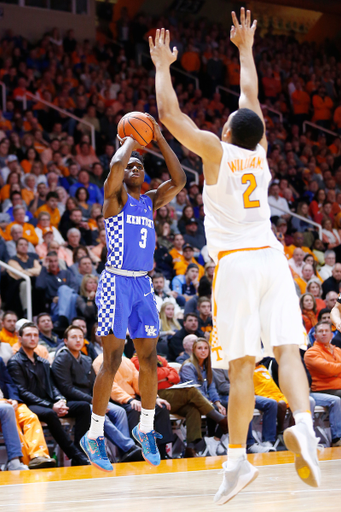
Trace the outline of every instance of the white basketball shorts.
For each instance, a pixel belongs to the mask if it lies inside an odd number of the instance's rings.
[[[257,361],[268,355],[273,355],[272,347],[290,344],[300,345],[305,343],[305,331],[303,326],[299,302],[286,258],[280,251],[272,248],[265,249],[237,251],[222,257],[216,269],[216,274],[213,285],[213,313],[215,328],[211,339],[212,359],[212,367],[227,368],[229,361],[246,356],[255,356]]]

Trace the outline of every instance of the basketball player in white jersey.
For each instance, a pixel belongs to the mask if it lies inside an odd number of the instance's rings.
[[[281,389],[287,398],[295,418],[296,425],[286,430],[284,436],[287,448],[294,452],[297,473],[304,482],[315,487],[320,484],[320,472],[317,456],[317,444],[310,412],[308,381],[301,361],[298,347],[304,340],[302,320],[291,274],[281,245],[272,233],[267,195],[268,186],[271,178],[266,158],[267,146],[264,121],[258,98],[258,80],[252,52],[256,22],[251,25],[251,13],[241,8],[240,22],[233,11],[230,38],[239,50],[241,68],[239,110],[231,114],[222,131],[222,141],[213,133],[199,129],[189,117],[181,112],[171,80],[170,66],[177,58],[177,49],[169,50],[169,31],[157,30],[155,43],[149,38],[151,56],[156,68],[156,94],[160,120],[181,143],[202,158],[205,181],[204,189],[205,227],[210,255],[217,264],[213,286],[215,334],[212,338],[212,354],[216,367],[229,368],[230,388],[228,414],[229,436],[228,460],[223,464],[224,479],[214,499],[218,505],[227,502],[257,477],[259,471],[246,460],[246,442],[248,426],[253,417],[254,403],[253,375],[256,361],[262,358],[261,340],[267,353],[273,352],[279,364],[279,377]]]

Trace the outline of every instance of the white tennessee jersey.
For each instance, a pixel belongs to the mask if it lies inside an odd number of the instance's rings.
[[[209,253],[213,260],[217,262],[219,252],[226,251],[270,246],[283,252],[283,247],[277,239],[271,229],[270,212],[268,201],[268,188],[271,177],[264,148],[259,143],[254,151],[248,150],[222,141],[223,154],[220,166],[218,180],[215,185],[204,184],[203,197],[205,216],[205,228]]]

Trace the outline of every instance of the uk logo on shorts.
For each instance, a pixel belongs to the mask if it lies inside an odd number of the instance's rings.
[[[156,337],[157,333],[156,328],[153,326],[151,326],[145,325],[145,330],[147,334],[147,336],[154,337]]]

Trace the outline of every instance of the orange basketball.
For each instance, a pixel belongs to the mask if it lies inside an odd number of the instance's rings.
[[[119,137],[122,138],[130,136],[136,140],[141,146],[145,146],[149,144],[152,140],[154,136],[154,130],[152,121],[149,119],[145,113],[137,112],[131,112],[123,116],[119,122],[117,129]]]

